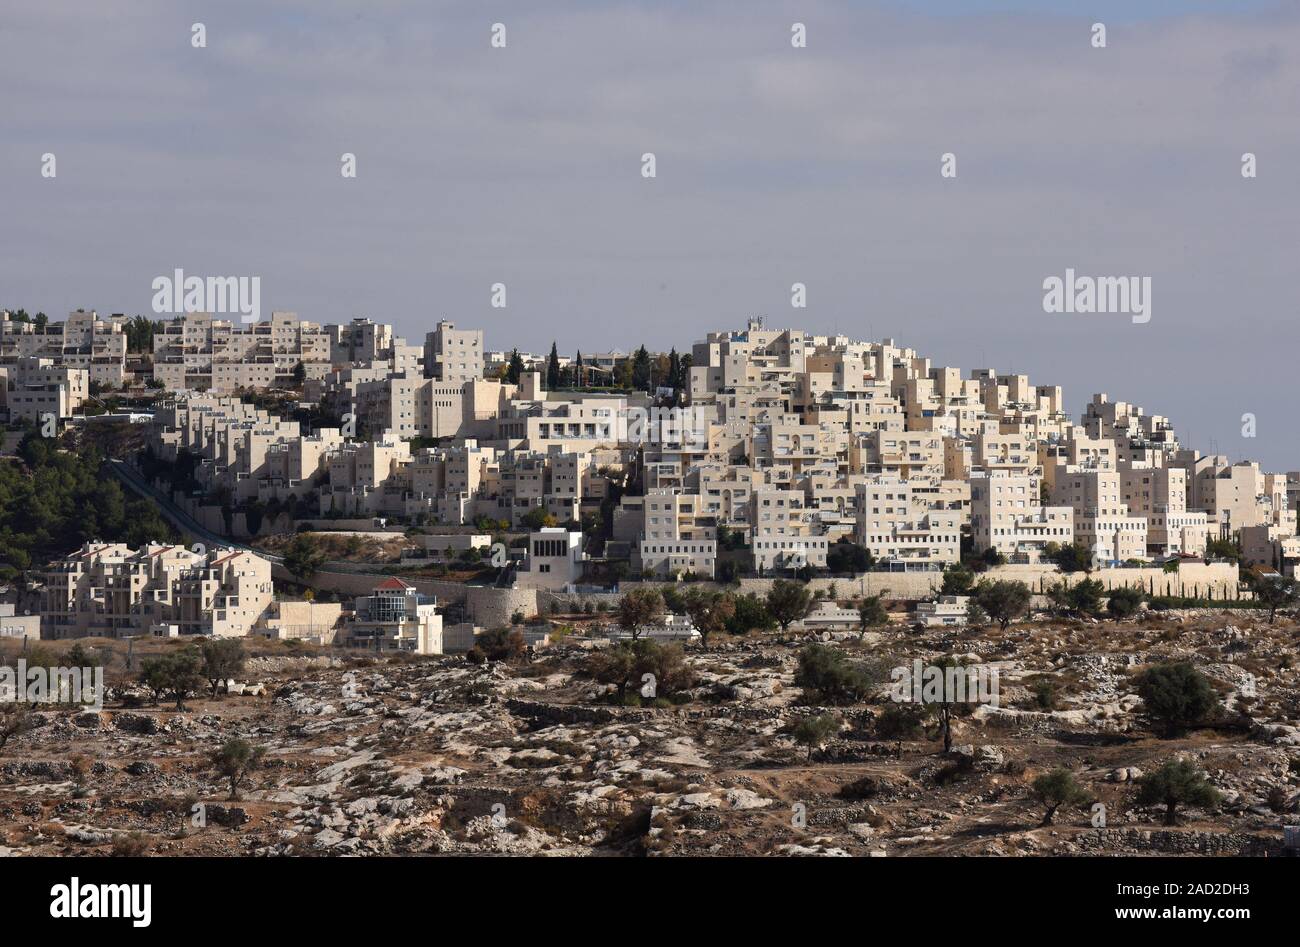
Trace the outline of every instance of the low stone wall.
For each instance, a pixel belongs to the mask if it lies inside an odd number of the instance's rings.
[[[1281,854],[1282,840],[1269,837],[1242,833],[1218,833],[1169,829],[1158,830],[1129,828],[1107,828],[1081,833],[1074,840],[1083,847],[1111,850],[1128,849],[1178,855],[1261,856]]]

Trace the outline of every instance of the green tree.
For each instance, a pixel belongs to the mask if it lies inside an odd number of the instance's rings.
[[[598,682],[615,686],[619,703],[627,701],[627,691],[630,686],[650,688],[649,697],[666,699],[694,685],[695,677],[685,661],[684,653],[677,643],[665,644],[643,639],[617,643],[600,651],[593,652],[587,659],[586,670]]]
[[[552,347],[547,361],[546,378],[546,386],[548,390],[555,390],[561,387],[561,372],[558,353],[556,343],[553,341]]]
[[[1220,708],[1219,701],[1208,679],[1189,662],[1172,662],[1152,666],[1140,674],[1135,681],[1136,691],[1141,698],[1144,712],[1163,728],[1165,738],[1172,739],[1200,723]]]
[[[651,382],[651,360],[647,350],[643,344],[635,352],[632,359],[632,387],[637,390],[646,390]]]
[[[229,781],[230,787],[229,800],[236,801],[240,799],[239,788],[246,778],[249,772],[258,766],[266,751],[264,746],[256,746],[241,738],[234,738],[225,742],[212,756],[212,766],[218,773]]]
[[[876,723],[876,736],[883,740],[919,740],[924,734],[924,712],[920,706],[908,703],[891,703],[881,713]]]
[[[868,571],[874,566],[874,559],[869,550],[845,538],[842,538],[830,547],[827,554],[827,570],[833,574],[856,574]]]
[[[666,609],[662,595],[654,588],[632,589],[620,598],[616,613],[619,625],[630,634],[635,642],[643,631],[659,623]]]
[[[139,681],[152,692],[152,702],[156,705],[161,697],[167,690],[166,665],[163,657],[149,657],[142,660],[139,675]]]
[[[1031,793],[1038,802],[1046,808],[1041,824],[1045,826],[1053,824],[1054,817],[1058,809],[1063,806],[1083,806],[1088,804],[1092,797],[1069,770],[1062,767],[1053,770],[1036,778],[1031,785]]]
[[[1206,560],[1215,559],[1222,559],[1232,562],[1239,562],[1242,557],[1241,549],[1230,540],[1218,538],[1208,540],[1204,555]]]
[[[521,357],[517,349],[513,349],[511,354],[506,373],[506,382],[515,385],[519,385],[521,377],[525,370],[525,366]]]
[[[1164,823],[1167,827],[1177,825],[1177,808],[1181,805],[1194,806],[1207,809],[1216,806],[1221,798],[1219,792],[1209,784],[1204,775],[1190,760],[1178,759],[1167,762],[1154,772],[1141,778],[1136,803],[1141,806],[1161,805],[1165,806]]]
[[[943,742],[944,754],[951,752],[952,742],[952,722],[955,717],[969,715],[975,708],[978,696],[972,692],[964,665],[954,657],[948,656],[937,662],[935,666],[941,673],[937,680],[938,684],[937,692],[932,695],[929,686],[924,689],[926,711],[934,717],[939,726]]]
[[[1011,580],[1000,580],[992,582],[983,581],[975,588],[975,598],[980,607],[1005,630],[1012,621],[1022,616],[1027,612],[1031,599],[1030,589],[1022,582]]]
[[[951,566],[943,573],[942,586],[940,592],[944,595],[969,595],[975,583],[975,576],[973,571],[962,564],[958,563]]]
[[[774,582],[766,597],[767,609],[780,626],[783,631],[787,630],[790,624],[806,616],[812,604],[812,595],[804,584],[794,581],[779,579]]]
[[[521,525],[533,531],[556,526],[555,517],[546,511],[544,507],[539,506],[531,509],[520,518]]]
[[[321,568],[327,560],[327,556],[321,549],[316,537],[310,533],[298,533],[285,549],[283,563],[286,569],[296,577],[305,581],[310,580]]]
[[[1099,580],[1083,579],[1070,585],[1062,581],[1054,584],[1047,591],[1047,597],[1056,610],[1082,617],[1090,617],[1100,613],[1102,597],[1105,591],[1104,585]]]
[[[882,590],[879,594],[864,596],[858,608],[858,619],[860,631],[859,641],[864,639],[866,633],[869,629],[889,626],[890,619],[882,601],[883,595],[889,590]]]
[[[1250,583],[1256,601],[1269,611],[1269,624],[1273,624],[1278,610],[1293,607],[1297,599],[1297,582],[1291,578],[1273,575],[1255,575]]]
[[[703,647],[708,649],[710,635],[725,630],[730,620],[734,617],[736,610],[734,598],[729,594],[723,593],[697,586],[687,592],[684,601],[685,611],[700,634]]]
[[[734,611],[732,618],[727,622],[727,631],[733,635],[743,635],[755,630],[760,631],[769,630],[775,626],[775,622],[764,601],[752,592],[733,597]]]
[[[1088,547],[1078,543],[1059,545],[1055,543],[1048,543],[1044,549],[1044,557],[1047,561],[1055,563],[1064,573],[1071,573],[1079,571],[1087,571],[1091,565],[1092,556]]]
[[[475,653],[471,660],[479,663],[483,661],[494,662],[517,663],[523,661],[527,655],[527,644],[522,631],[517,627],[506,627],[502,626],[484,631],[476,637],[473,649]],[[523,615],[517,612],[512,618],[512,626],[522,625]],[[519,618],[520,622],[515,622],[515,617]]]
[[[223,681],[234,678],[243,672],[246,656],[243,646],[237,639],[226,638],[206,641],[202,644],[203,675],[210,685],[212,698],[216,697],[219,684]]]
[[[627,688],[633,679],[632,675],[636,665],[636,651],[624,643],[619,643],[590,654],[586,662],[586,672],[599,683],[615,686],[618,700],[621,704],[625,700]]]
[[[206,682],[203,673],[203,657],[197,649],[191,647],[181,651],[168,654],[162,657],[161,680],[164,689],[175,701],[177,711],[185,712],[184,699],[199,692]]]
[[[792,735],[798,744],[807,748],[807,761],[810,762],[813,751],[828,742],[840,730],[841,722],[834,714],[826,713],[821,715],[805,717],[799,720],[792,729]]]

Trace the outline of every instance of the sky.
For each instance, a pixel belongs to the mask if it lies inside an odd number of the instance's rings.
[[[1300,407],[1293,401],[1300,293],[1294,274],[1300,230],[1300,4],[1271,2],[992,0],[915,2],[409,2],[113,0],[29,4],[0,0],[0,306],[62,316],[72,309],[151,314],[152,280],[173,273],[260,277],[262,305],[326,324],[367,315],[418,341],[441,318],[484,330],[488,349],[678,349],[761,314],[769,325],[897,341],[942,365],[1016,372],[1062,387],[1076,417],[1095,391],[1172,418],[1184,443],[1277,470],[1300,469]],[[1045,313],[1043,281],[1070,268],[1080,275],[1151,277],[1151,320],[1140,325],[1125,313]],[[792,23],[806,24],[807,48],[790,45]],[[806,285],[806,309],[790,306],[793,283]],[[492,284],[506,284],[506,308],[492,308]],[[495,22],[506,25],[506,48],[489,44]],[[1106,24],[1106,48],[1093,48],[1093,22]],[[342,154],[356,155],[356,178],[341,175]],[[957,177],[941,176],[942,154],[955,155]],[[1245,152],[1256,155],[1257,177],[1240,173]],[[642,154],[655,154],[655,178],[642,177]],[[205,25],[206,48],[191,45],[193,23]],[[56,155],[56,177],[41,177],[44,154]],[[1254,415],[1256,437],[1243,437],[1244,415]]]

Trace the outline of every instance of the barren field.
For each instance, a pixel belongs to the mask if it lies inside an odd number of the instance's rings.
[[[103,712],[40,710],[36,728],[11,738],[0,752],[0,850],[7,854],[302,855],[380,854],[883,855],[1271,854],[1280,849],[1283,825],[1300,824],[1300,682],[1293,664],[1297,626],[1241,612],[1119,622],[1043,622],[972,632],[892,630],[875,635],[767,635],[718,640],[686,651],[694,681],[684,692],[650,706],[617,705],[586,670],[599,644],[575,638],[524,661],[475,664],[461,657],[383,661],[330,651],[249,643],[248,692],[188,698],[185,713],[128,681],[122,643],[92,642],[108,650],[111,694]],[[949,754],[932,725],[912,739],[883,739],[878,730],[888,696],[834,707],[808,706],[794,679],[799,651],[813,641],[828,643],[854,660],[881,659],[899,665],[954,656],[999,669],[1000,701],[955,719]],[[1211,680],[1224,708],[1211,723],[1163,740],[1145,718],[1131,681],[1147,665],[1188,660]],[[1162,808],[1135,806],[1135,780],[1179,755],[1192,759],[1222,796],[1212,809],[1181,808],[1178,826],[1165,827]],[[1029,788],[1034,778],[1057,767],[1070,768],[1092,798],[1061,809],[1050,826]],[[237,801],[210,762],[212,752],[234,736],[266,748]],[[798,746],[790,730],[799,719],[826,712],[839,717],[839,732],[813,747]],[[1095,826],[1097,802],[1105,807],[1105,826]],[[142,654],[180,645],[151,643]]]

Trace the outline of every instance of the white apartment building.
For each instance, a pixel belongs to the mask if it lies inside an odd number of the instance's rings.
[[[124,330],[129,318],[119,313],[102,319],[95,311],[78,310],[69,314],[64,322],[49,322],[43,327],[13,319],[9,312],[0,312],[0,366],[11,364],[22,358],[48,359],[57,367],[87,371],[90,382],[107,387],[119,387],[129,377],[126,368],[127,340]]]
[[[680,494],[664,488],[650,491],[643,499],[643,526],[636,552],[640,573],[649,576],[678,576],[688,573],[712,579],[715,574],[717,549],[715,520],[703,512],[703,505],[699,496],[694,494]]]
[[[1123,499],[1132,515],[1146,517],[1148,554],[1154,557],[1177,555],[1202,555],[1206,548],[1208,533],[1208,516],[1204,511],[1188,511],[1186,471],[1180,467],[1157,467],[1145,462],[1126,462],[1121,460],[1120,470]]]
[[[776,569],[825,568],[829,542],[825,535],[815,534],[807,518],[804,492],[790,489],[778,489],[770,486],[757,489],[752,493],[749,519],[751,524],[751,549],[755,569],[762,573]]]
[[[981,553],[992,547],[1013,563],[1036,563],[1040,561],[1043,550],[1048,544],[1069,545],[1074,541],[1074,510],[1068,506],[1043,506],[1040,501],[1039,480],[1035,477],[1007,474],[972,474],[970,481],[970,517],[974,552]]]
[[[169,322],[154,337],[154,378],[172,391],[193,390],[226,393],[242,388],[256,389],[292,386],[295,371],[301,363],[308,377],[323,377],[331,368],[331,336],[318,324],[299,319],[295,312],[273,312],[270,320],[247,324],[241,322],[214,318],[210,313],[188,313]]]
[[[931,509],[930,501],[934,484],[926,480],[909,481],[883,477],[856,484],[856,542],[868,549],[876,559],[892,563],[901,563],[904,568],[937,568],[960,561],[962,514],[959,510]]]
[[[1140,515],[1133,515],[1123,497],[1122,476],[1119,470],[1080,465],[1066,465],[1057,469],[1051,496],[1055,504],[1071,506],[1073,514],[1075,541],[1089,548],[1098,566],[1121,564],[1130,560],[1146,558],[1148,554],[1147,517]]]
[[[427,378],[436,379],[447,385],[459,385],[469,381],[481,380],[484,376],[484,355],[483,334],[482,330],[457,330],[453,322],[439,321],[434,331],[427,334],[424,349],[424,371]]]
[[[42,424],[46,417],[51,417],[57,421],[69,418],[84,405],[89,396],[89,373],[84,369],[57,365],[53,359],[22,356],[7,365],[0,365],[0,404],[7,408],[11,423],[24,423]]]
[[[183,546],[151,545],[135,550],[123,544],[86,543],[77,553],[51,564],[46,571],[41,616],[43,638],[55,639],[86,637],[117,638],[151,634],[155,626],[176,626],[181,634],[226,637],[247,635],[260,619],[273,598],[270,562],[244,550],[218,549],[199,554]]]

